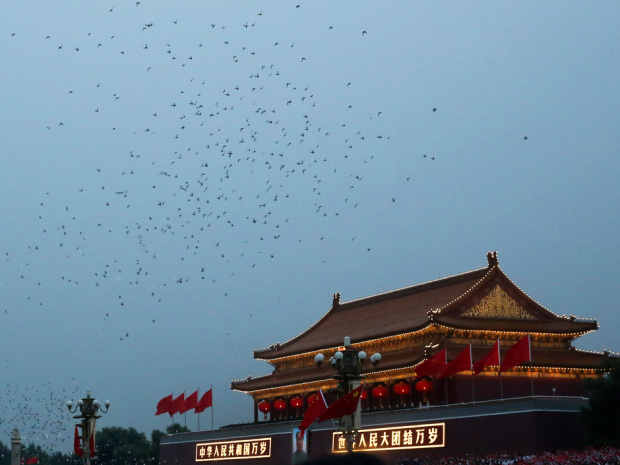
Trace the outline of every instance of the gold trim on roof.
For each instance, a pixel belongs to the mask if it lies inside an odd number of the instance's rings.
[[[463,316],[489,318],[531,319],[537,318],[533,315],[510,296],[498,284],[476,305],[461,314]]]

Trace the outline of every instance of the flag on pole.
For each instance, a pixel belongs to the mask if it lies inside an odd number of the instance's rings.
[[[352,414],[357,408],[361,396],[361,392],[363,385],[361,385],[331,404],[326,410],[318,419],[319,423],[332,418],[339,418],[343,416]]]
[[[500,366],[499,337],[493,346],[486,356],[481,359],[477,361],[473,364],[473,374],[476,375],[478,374],[487,367],[492,366]]]
[[[37,457],[31,457],[26,460],[26,464],[32,465],[33,464],[38,464],[39,462],[39,458]]]
[[[500,367],[500,372],[507,371],[519,365],[525,361],[531,361],[530,335],[528,334],[508,349],[504,357],[504,359]]]
[[[315,420],[325,413],[328,407],[327,406],[322,390],[319,390],[317,394],[313,403],[309,405],[304,414],[303,420],[299,426],[299,428],[302,432],[302,436],[305,431]]]
[[[180,395],[172,401],[171,405],[168,412],[171,417],[176,413],[178,413],[183,409],[184,401],[184,393]]]
[[[195,413],[199,413],[203,412],[206,408],[212,407],[213,404],[212,399],[212,388],[203,394],[203,395],[200,400],[197,404],[195,408]]]
[[[415,369],[416,377],[420,378],[424,377],[429,376],[439,375],[445,368],[447,363],[446,358],[446,349],[444,348],[432,357],[423,362]]]
[[[185,399],[184,405],[184,409],[183,413],[190,410],[195,409],[198,404],[198,391],[196,391],[186,398]]]
[[[471,344],[469,344],[461,353],[446,365],[442,372],[439,372],[438,379],[442,379],[460,372],[469,370],[470,372],[472,369],[472,365]]]
[[[90,432],[89,445],[90,453],[90,457],[94,459],[95,453],[95,421],[93,420],[90,424],[90,429],[89,427]]]
[[[80,436],[78,432],[78,426],[76,423],[75,427],[74,438],[74,451],[77,455],[81,457],[83,456],[83,452],[81,448],[80,440]]]
[[[164,413],[168,413],[172,404],[173,400],[173,398],[172,394],[163,398],[159,401],[157,405],[157,409],[155,415],[159,415]]]

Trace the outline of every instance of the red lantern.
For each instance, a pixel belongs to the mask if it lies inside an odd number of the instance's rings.
[[[277,410],[282,410],[286,409],[286,403],[283,399],[279,399],[275,401],[274,400],[273,407]]]
[[[395,384],[393,388],[394,392],[398,395],[406,395],[410,393],[410,388],[409,384],[403,381],[400,382],[396,384]]]
[[[388,393],[388,389],[383,385],[377,385],[372,389],[372,393],[373,397],[377,398],[381,398],[386,397]]]
[[[302,398],[299,396],[294,396],[290,401],[290,405],[294,408],[299,408],[303,406],[303,398]]]
[[[313,394],[309,396],[308,395],[307,402],[309,406],[312,405],[318,398],[319,394],[318,392]]]
[[[267,416],[268,414],[271,410],[271,403],[265,400],[258,404],[258,408],[264,415],[264,420],[267,420]]]
[[[366,389],[362,389],[361,394],[360,396],[361,400],[366,400],[368,396]]]
[[[430,380],[426,379],[422,379],[416,383],[415,388],[418,392],[420,392],[424,393],[432,391],[433,388],[433,384]]]

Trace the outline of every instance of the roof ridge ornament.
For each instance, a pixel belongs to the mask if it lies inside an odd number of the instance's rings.
[[[337,309],[340,305],[340,293],[338,292],[334,294],[333,295],[332,309]]]
[[[487,254],[488,267],[491,268],[499,265],[497,254],[497,251],[491,252],[490,250]]]

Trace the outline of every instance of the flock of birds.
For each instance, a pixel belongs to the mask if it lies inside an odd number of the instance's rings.
[[[29,208],[36,226],[19,241],[2,249],[2,285],[12,295],[0,303],[0,317],[59,310],[58,296],[86,295],[101,301],[88,311],[122,343],[132,337],[135,324],[158,325],[161,315],[172,310],[178,294],[201,292],[224,298],[244,284],[234,278],[243,268],[258,274],[290,247],[318,246],[329,234],[329,221],[357,208],[361,200],[357,192],[371,173],[391,135],[379,131],[382,109],[358,111],[353,91],[357,83],[352,77],[340,76],[337,93],[352,100],[335,109],[322,84],[309,74],[319,51],[300,40],[284,38],[267,43],[261,37],[275,32],[266,30],[267,11],[248,12],[247,19],[229,18],[227,24],[207,23],[194,44],[186,38],[195,36],[187,16],[158,22],[147,15],[131,23],[134,31],[94,28],[77,37],[59,29],[47,32],[17,27],[3,39],[3,45],[17,49],[24,45],[40,48],[63,68],[63,80],[51,80],[44,92],[57,99],[55,111],[32,117],[47,140],[50,160],[67,147],[65,142],[89,133],[118,149],[104,158],[86,152],[78,170],[65,174],[60,182],[33,186],[39,197]],[[64,395],[58,400],[48,384],[38,389],[50,389],[50,398],[37,403],[32,392],[9,385],[0,394],[0,430],[18,428],[26,438],[52,446],[68,440]],[[316,230],[299,232],[298,223],[309,216],[314,217]],[[100,13],[115,21],[126,7],[111,7]],[[362,29],[350,32],[365,41],[370,34]],[[302,5],[293,5],[290,14],[304,15]],[[334,33],[339,25],[325,25],[324,34]],[[12,364],[7,350],[2,364],[8,369]],[[137,2],[133,7],[140,11],[147,2]],[[218,78],[217,68],[224,70],[225,79]],[[369,244],[361,244],[361,250],[370,251]]]
[[[48,381],[33,385],[19,385],[4,381],[2,385],[2,397],[0,397],[0,431],[7,432],[0,442],[10,449],[9,432],[17,427],[23,444],[36,444],[51,447],[56,447],[70,441],[67,432],[67,415],[66,400],[79,398],[77,389],[58,388]]]
[[[39,186],[41,194],[31,209],[37,225],[20,246],[7,245],[2,252],[3,280],[13,284],[21,300],[1,303],[0,316],[29,309],[44,308],[59,287],[66,296],[79,286],[96,299],[114,297],[114,306],[98,307],[96,317],[107,324],[121,313],[135,312],[135,321],[157,325],[157,312],[141,313],[138,309],[160,305],[170,310],[175,294],[188,292],[171,288],[200,283],[191,291],[218,292],[220,299],[244,285],[233,280],[236,273],[268,269],[269,263],[293,247],[318,247],[330,238],[330,225],[350,218],[367,198],[365,185],[382,166],[382,154],[390,149],[389,121],[384,121],[386,109],[365,103],[356,88],[363,82],[363,76],[330,76],[327,90],[316,68],[320,55],[331,52],[315,47],[303,39],[268,39],[278,32],[268,28],[274,11],[259,10],[229,18],[227,24],[207,21],[200,32],[202,40],[189,43],[191,18],[169,18],[163,22],[133,12],[132,31],[110,29],[85,31],[81,40],[67,39],[59,29],[53,33],[15,30],[2,40],[10,48],[23,40],[42,48],[67,68],[66,77],[83,76],[50,85],[49,93],[77,112],[58,111],[34,118],[49,137],[51,153],[70,139],[80,140],[84,132],[96,135],[117,150],[104,158],[86,154],[78,175],[68,175],[61,183]],[[30,403],[8,386],[0,399],[2,428],[23,418],[23,428],[31,420]],[[350,28],[342,33],[355,39],[362,51],[373,30]],[[53,423],[46,430],[52,433],[67,426],[57,424],[58,412],[46,401],[43,416]],[[349,239],[361,254],[372,252],[371,244],[352,231]],[[379,207],[388,208],[399,199],[385,188]],[[320,33],[327,38],[345,26],[325,23]],[[396,181],[406,184],[414,179],[415,170],[407,168]],[[114,338],[122,342],[131,337],[130,328],[118,328]],[[106,8],[102,13],[113,19],[129,6]],[[291,5],[285,15],[304,15],[303,4]],[[410,161],[436,161],[436,154],[413,155]],[[130,6],[138,11],[149,5],[143,0]],[[101,77],[93,74],[104,61],[106,68]],[[428,108],[428,118],[437,118],[438,108]],[[53,270],[44,264],[53,260]]]
[[[256,10],[251,19],[233,24],[207,24],[203,42],[176,46],[175,40],[149,39],[160,25],[148,19],[138,25],[143,36],[139,50],[119,40],[120,32],[110,31],[106,36],[88,31],[81,43],[65,43],[52,34],[45,34],[41,45],[62,56],[76,67],[80,66],[79,54],[88,59],[114,59],[119,69],[147,81],[152,74],[178,72],[177,90],[152,88],[167,98],[165,105],[151,108],[149,99],[141,103],[134,119],[109,123],[113,116],[121,116],[127,106],[114,107],[134,97],[115,88],[120,83],[103,81],[63,83],[66,100],[92,112],[89,122],[63,119],[68,114],[59,112],[57,121],[46,123],[46,130],[60,133],[59,137],[72,137],[87,123],[90,131],[122,133],[119,137],[130,136],[125,153],[119,155],[116,163],[93,161],[91,168],[83,174],[83,182],[67,179],[60,189],[47,188],[38,202],[36,215],[40,225],[26,251],[6,249],[3,257],[31,287],[44,285],[24,256],[42,254],[52,246],[63,259],[82,262],[77,266],[60,267],[59,284],[100,286],[106,281],[126,281],[135,286],[157,273],[160,244],[180,250],[179,263],[200,255],[204,261],[193,261],[195,267],[182,266],[174,276],[148,286],[151,299],[162,302],[157,289],[198,279],[215,282],[222,273],[213,261],[228,262],[234,258],[251,268],[260,267],[263,260],[277,258],[279,240],[322,242],[329,231],[316,229],[316,237],[291,238],[295,216],[313,214],[320,218],[335,218],[360,204],[356,191],[371,173],[390,135],[376,131],[383,113],[380,108],[361,116],[350,102],[339,109],[327,108],[318,89],[320,83],[300,80],[313,58],[309,52],[318,53],[294,42],[274,41],[267,50],[237,42],[244,30],[259,29],[265,13]],[[246,74],[235,74],[237,80],[217,89],[205,67],[221,54],[218,66],[235,68],[245,61]],[[112,250],[115,240],[130,246],[132,269],[127,269],[128,255]],[[89,260],[101,247],[102,241],[110,241],[105,260]],[[345,95],[356,83],[343,75],[338,92]],[[168,23],[179,37],[185,33],[181,20],[173,18]],[[18,42],[23,34],[16,30],[10,39]],[[118,294],[118,306],[127,305],[122,294]],[[105,13],[115,16],[119,9],[110,7]],[[137,58],[129,66],[123,59],[128,56]],[[360,40],[366,40],[367,30],[359,30]],[[386,202],[395,202],[394,196],[386,194]],[[108,311],[101,317],[108,320],[114,312]],[[329,34],[335,26],[327,25],[324,32]],[[302,15],[300,4],[292,9]],[[362,245],[361,250],[370,251],[369,244]],[[124,331],[118,339],[130,336]],[[145,64],[139,71],[136,62]]]

